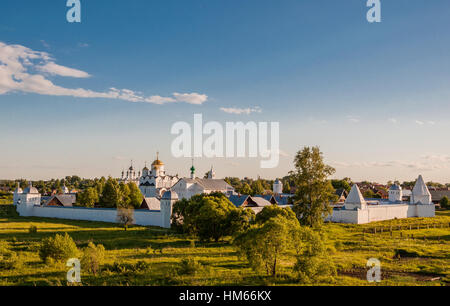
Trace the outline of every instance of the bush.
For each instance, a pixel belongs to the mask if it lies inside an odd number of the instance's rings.
[[[54,238],[50,237],[43,240],[40,246],[39,251],[39,256],[44,262],[48,262],[49,258],[57,262],[60,261],[64,261],[78,256],[79,252],[73,239],[66,233],[64,236],[57,234]]]
[[[395,249],[394,259],[407,258],[414,258],[421,257],[419,253],[415,251],[411,251],[404,249]]]
[[[20,258],[17,254],[16,252],[9,251],[1,253],[0,256],[0,270],[8,270],[17,269],[21,267],[22,266],[22,262]]]
[[[105,250],[104,246],[100,244],[96,246],[94,243],[90,242],[87,247],[83,250],[83,255],[81,260],[82,266],[86,268],[88,272],[92,273],[92,274],[96,275],[99,270],[99,267],[103,264],[105,256]]]
[[[144,261],[138,261],[138,262],[134,264],[130,264],[121,262],[116,262],[115,261],[113,265],[105,265],[105,270],[112,272],[124,274],[133,273],[140,273],[147,272],[150,268],[150,264]]]
[[[202,270],[203,270],[203,265],[197,261],[193,259],[182,259],[179,266],[178,270],[178,274],[181,275],[192,275],[196,274]]]
[[[28,230],[29,233],[32,234],[36,234],[37,232],[37,227],[33,225],[31,225]]]
[[[441,199],[440,204],[441,208],[448,209],[450,209],[450,201],[448,197],[446,196],[445,196]]]

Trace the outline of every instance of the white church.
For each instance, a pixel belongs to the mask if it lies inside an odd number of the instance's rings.
[[[355,184],[352,188],[342,208],[337,208],[333,209],[332,215],[326,219],[329,221],[341,223],[364,224],[377,221],[417,217],[435,217],[435,205],[433,204],[431,195],[421,175],[420,175],[412,191],[410,202],[403,202],[403,196],[402,189],[399,185],[395,184],[390,187],[389,194],[389,200],[365,200],[360,191],[359,187]]]

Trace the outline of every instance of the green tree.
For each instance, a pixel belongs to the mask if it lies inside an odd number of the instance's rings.
[[[129,207],[119,207],[117,210],[117,214],[116,218],[118,223],[122,224],[123,227],[126,232],[128,228],[128,226],[133,224],[135,220],[134,217],[134,209]]]
[[[122,183],[119,184],[119,188],[120,196],[119,206],[122,207],[126,208],[130,207],[130,190],[129,185],[122,182]]]
[[[299,224],[297,219],[287,219],[281,215],[277,215],[264,223],[254,225],[248,230],[240,234],[233,240],[239,254],[247,259],[250,265],[255,271],[264,270],[269,275],[276,276],[277,270],[281,256],[294,247],[294,232],[298,229]]]
[[[208,195],[205,194],[193,196],[190,200],[183,199],[175,203],[173,208],[172,221],[173,227],[185,233],[190,234],[197,235],[201,240],[206,241],[212,239],[216,241],[225,236],[234,234],[235,231],[238,231],[246,227],[246,224],[254,217],[247,211],[244,212],[241,208],[236,208],[223,193],[213,193]]]
[[[450,202],[448,197],[446,196],[445,196],[440,200],[440,204],[441,208],[448,209],[450,209]]]
[[[102,195],[100,199],[100,206],[110,208],[116,208],[120,206],[121,202],[121,194],[119,185],[117,181],[118,180],[112,179],[114,178],[109,177],[104,186],[102,191]]]
[[[375,197],[375,193],[372,190],[368,189],[370,190],[366,190],[363,194],[364,197],[367,198],[373,198]]]
[[[327,256],[326,239],[325,235],[313,230],[308,227],[300,227],[295,233],[294,241],[295,241],[296,256],[297,260],[293,270],[296,271],[301,282],[306,284],[313,283],[324,283],[333,281],[333,277],[336,276],[336,269],[332,261]]]
[[[350,192],[351,188],[351,186],[350,182],[346,179],[341,179],[343,180],[331,180],[331,183],[334,189],[343,189],[347,191],[348,192]]]
[[[283,216],[284,217],[289,220],[297,220],[295,213],[294,213],[290,207],[282,208],[276,205],[270,205],[272,206],[267,206],[263,208],[261,212],[256,215],[256,217],[255,221],[260,224],[262,224],[266,222],[270,219],[279,215]]]
[[[142,204],[143,196],[139,188],[138,187],[135,183],[130,182],[129,184],[128,182],[129,192],[129,204],[130,206],[135,208],[136,209],[140,208],[141,204]]]
[[[103,264],[105,256],[105,250],[104,246],[100,244],[96,246],[94,243],[90,242],[89,243],[87,247],[83,249],[83,255],[81,261],[82,266],[95,276],[99,270],[100,266]]]
[[[336,201],[335,190],[328,179],[336,170],[324,163],[322,154],[318,147],[306,147],[298,152],[295,158],[295,172],[293,173],[297,190],[295,196],[294,211],[301,224],[314,227],[319,226],[323,223],[324,217],[331,213],[330,202]]]
[[[252,185],[252,195],[262,195],[264,193],[264,189],[262,184],[260,180],[256,180],[258,181],[254,181]]]
[[[83,206],[93,208],[99,201],[99,196],[97,192],[97,188],[89,187],[83,191],[78,194],[77,199],[78,203]]]
[[[254,193],[252,189],[248,183],[244,183],[239,191],[240,194],[249,195],[255,194]]]
[[[42,240],[39,250],[39,255],[42,260],[46,262],[50,259],[57,261],[64,261],[70,258],[78,256],[79,252],[75,243],[71,237],[67,233],[66,232],[64,236],[57,234],[53,237],[46,238]]]

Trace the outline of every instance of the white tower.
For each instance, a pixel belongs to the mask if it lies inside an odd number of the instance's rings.
[[[17,205],[21,194],[23,193],[23,191],[20,187],[20,183],[17,183],[17,187],[14,192],[13,197],[13,205]]]
[[[367,204],[363,197],[357,184],[354,184],[347,198],[346,199],[344,206],[346,210],[365,209],[367,208]]]
[[[213,171],[213,167],[211,167],[211,169],[208,173],[207,178],[210,179],[214,179],[216,178],[216,174],[214,170]]]
[[[433,204],[432,201],[432,197],[430,192],[423,179],[422,175],[419,175],[418,179],[412,191],[411,200],[411,204]]]
[[[390,187],[389,192],[389,202],[395,203],[397,202],[401,202],[403,197],[402,187],[397,184],[394,184]]]
[[[41,203],[41,195],[38,190],[34,187],[33,187],[31,182],[30,182],[28,187],[24,189],[22,194],[19,194],[17,204],[17,210],[21,216],[31,216],[33,215],[32,211],[34,206],[36,205],[40,205]]]
[[[283,185],[281,181],[277,178],[274,183],[273,186],[273,193],[276,194],[282,194],[283,192]]]
[[[62,194],[68,194],[69,192],[69,190],[65,185],[64,183],[62,189]]]
[[[163,195],[161,199],[160,205],[161,205],[162,227],[165,228],[169,228],[171,227],[171,223],[172,209],[175,202],[178,201],[178,196],[176,192],[172,191],[166,191]]]

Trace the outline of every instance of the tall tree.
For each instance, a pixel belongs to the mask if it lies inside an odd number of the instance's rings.
[[[318,147],[305,147],[295,155],[295,170],[293,174],[295,180],[296,188],[294,207],[294,211],[301,224],[312,227],[320,226],[323,223],[324,217],[331,213],[330,202],[336,200],[335,191],[328,179],[335,171],[335,169],[325,164],[323,160],[323,155]]]
[[[248,183],[244,183],[242,186],[242,188],[240,188],[239,193],[246,195],[251,195],[253,194],[253,190],[252,189]]]
[[[119,185],[117,181],[118,180],[112,179],[114,178],[109,177],[104,186],[100,200],[100,205],[103,207],[115,208],[120,206],[121,202],[121,194]]]
[[[97,189],[90,187],[83,191],[78,194],[77,199],[78,204],[83,205],[81,206],[93,208],[98,201],[99,201],[99,197],[97,191]]]
[[[253,192],[252,195],[262,195],[264,193],[264,189],[262,184],[260,180],[258,180],[253,182],[252,187]]]
[[[129,192],[129,204],[130,206],[135,208],[138,209],[142,203],[143,197],[143,196],[140,190],[136,184],[132,182],[130,182],[129,184],[128,182]]]

